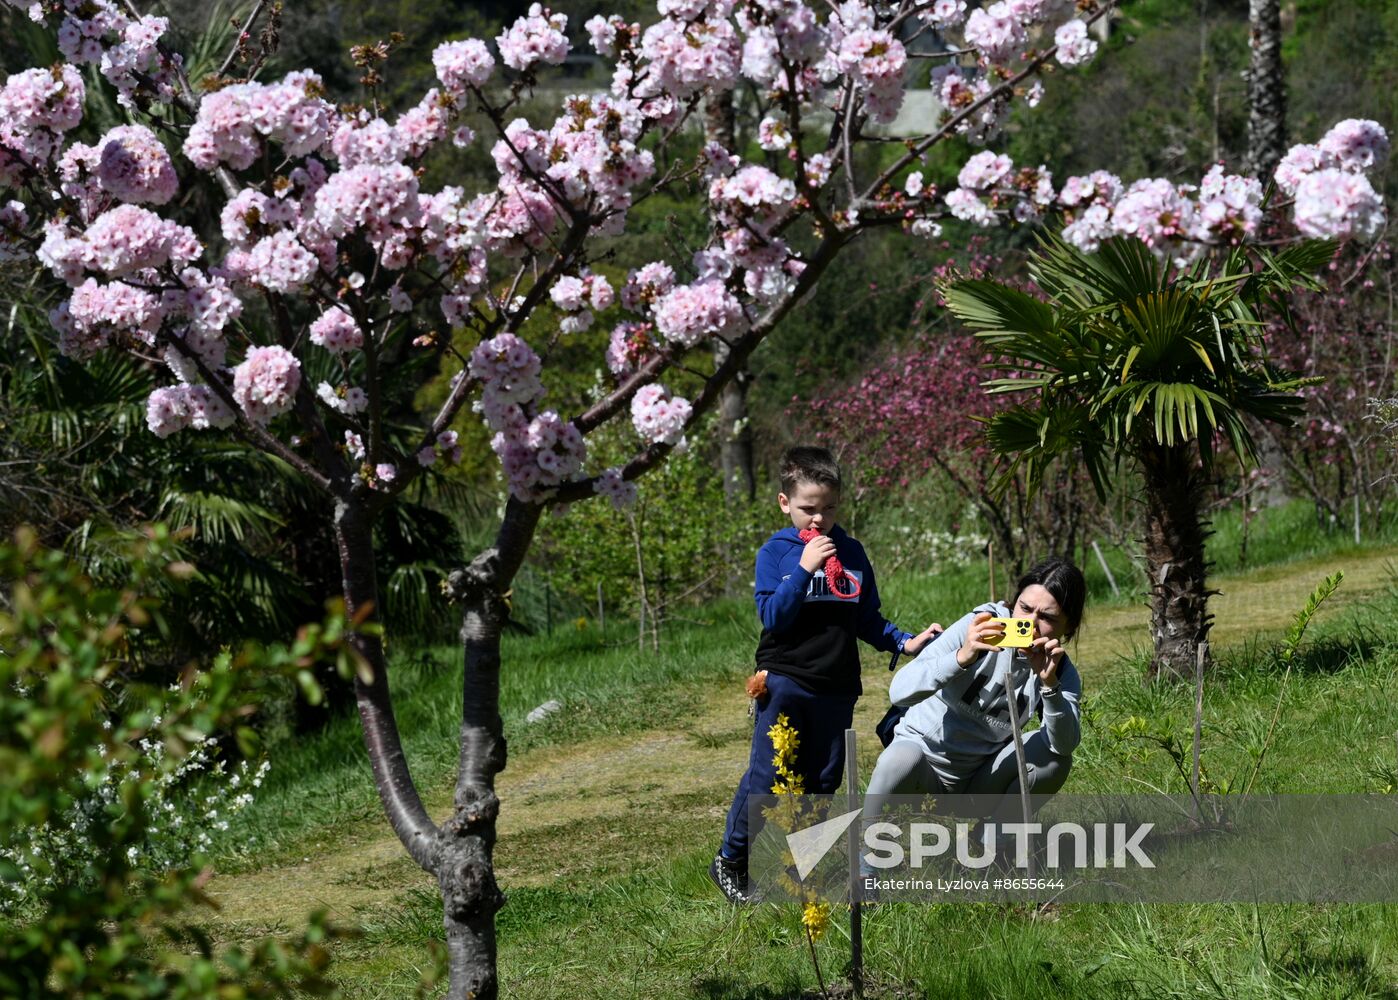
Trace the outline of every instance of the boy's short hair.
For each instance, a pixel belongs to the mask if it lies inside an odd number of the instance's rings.
[[[789,496],[799,483],[811,483],[839,491],[842,486],[842,474],[838,464],[829,449],[813,446],[795,446],[787,449],[782,456],[780,474],[781,491]]]

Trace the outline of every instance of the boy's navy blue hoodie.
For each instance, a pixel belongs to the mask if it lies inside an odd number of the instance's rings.
[[[774,533],[756,554],[755,604],[764,627],[756,652],[757,667],[788,676],[812,692],[824,694],[862,694],[857,640],[862,640],[880,650],[891,653],[910,637],[882,616],[873,570],[861,545],[836,525],[829,534],[841,564],[862,584],[858,599],[842,599],[827,590],[823,568],[812,575],[799,565],[805,547],[794,525]]]

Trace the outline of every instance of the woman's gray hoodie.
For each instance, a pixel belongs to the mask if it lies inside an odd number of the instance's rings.
[[[1013,738],[1004,681],[1006,670],[1012,669],[1020,724],[1039,711],[1051,747],[1056,753],[1069,755],[1080,742],[1080,676],[1066,654],[1059,663],[1057,694],[1041,695],[1039,677],[1013,648],[985,654],[964,669],[957,663],[956,654],[964,642],[974,615],[982,611],[1005,618],[1012,614],[1003,603],[985,603],[958,620],[894,675],[889,692],[892,703],[910,708],[895,731],[895,738],[924,741],[929,758],[946,769],[959,774],[970,774]]]

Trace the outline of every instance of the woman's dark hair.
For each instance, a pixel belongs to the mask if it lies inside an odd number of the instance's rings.
[[[1046,559],[1030,568],[1018,581],[1014,596],[1010,603],[1011,611],[1025,589],[1036,584],[1042,586],[1052,595],[1066,619],[1065,640],[1073,636],[1080,625],[1085,604],[1086,588],[1084,575],[1072,562],[1065,558],[1054,556]]]

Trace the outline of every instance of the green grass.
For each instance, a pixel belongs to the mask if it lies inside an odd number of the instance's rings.
[[[814,994],[815,980],[793,907],[766,906],[736,911],[722,902],[704,875],[731,791],[730,777],[711,777],[683,791],[670,757],[642,758],[649,779],[598,816],[555,809],[546,792],[504,802],[538,821],[503,838],[497,852],[509,903],[498,917],[503,994],[529,997],[793,997]],[[866,960],[877,996],[998,997],[1398,997],[1398,906],[1064,906],[1055,921],[1033,921],[1023,911],[990,905],[884,905],[865,921]],[[588,630],[506,638],[502,701],[513,769],[536,752],[582,784],[584,755],[669,734],[740,771],[747,748],[737,718],[713,714],[714,693],[732,689],[750,669],[757,628],[746,600],[713,603],[700,612],[708,624],[671,628],[658,653],[638,650],[629,627],[608,634],[609,646]],[[1257,786],[1263,792],[1363,792],[1394,784],[1398,703],[1388,696],[1398,659],[1398,595],[1383,590],[1321,610],[1285,690],[1282,715]],[[359,840],[386,837],[354,719],[344,719],[320,736],[278,749],[270,782],[225,842],[271,846],[258,860],[274,888],[277,863],[299,854],[334,855]],[[1084,657],[1086,736],[1074,759],[1072,791],[1131,788],[1125,775],[1180,793],[1184,786],[1166,755],[1112,739],[1109,726],[1136,714],[1187,737],[1193,693],[1184,685],[1143,686],[1140,654]],[[342,874],[342,884],[402,886],[358,914],[364,936],[336,947],[336,976],[350,1000],[408,996],[429,964],[428,944],[442,935],[439,897],[407,862]],[[1215,781],[1248,774],[1284,685],[1274,645],[1292,608],[1273,612],[1260,636],[1222,646],[1205,695],[1205,760]],[[393,682],[410,758],[420,782],[442,802],[454,767],[460,668],[453,650],[395,650]],[[1250,572],[1228,588],[1246,602],[1248,588],[1299,572],[1307,589],[1325,566],[1343,568],[1360,554],[1344,534],[1321,531],[1305,506],[1293,504],[1254,519],[1249,546]],[[885,609],[909,628],[935,616],[946,622],[984,595],[984,568],[881,579]],[[1094,579],[1089,622],[1139,615],[1139,597],[1124,593],[1115,603],[1103,578]],[[1221,517],[1211,555],[1222,568],[1235,568],[1240,525]],[[838,926],[818,948],[827,981],[839,979],[849,946]],[[524,726],[523,714],[551,697],[567,708],[541,725]],[[884,683],[883,655],[866,659],[866,687]],[[862,774],[868,775],[874,748],[861,753]],[[877,717],[876,693],[862,706]]]
[[[542,747],[593,736],[683,725],[708,685],[748,675],[760,627],[745,602],[727,601],[705,607],[700,625],[679,626],[664,632],[661,654],[638,648],[634,624],[599,635],[594,626],[557,628],[552,636],[507,634],[502,643],[501,711],[512,757]],[[302,842],[348,821],[377,819],[380,815],[357,716],[346,715],[311,737],[292,740],[271,749],[273,764],[254,808],[238,816],[216,846],[228,866],[255,849],[265,859],[300,850]],[[391,650],[390,684],[408,758],[420,789],[446,788],[456,767],[461,707],[460,648],[432,647],[415,650]],[[550,698],[562,702],[565,709],[541,723],[525,726],[524,716]]]
[[[1024,910],[991,905],[899,904],[876,908],[865,921],[866,962],[885,996],[966,997],[1398,997],[1398,906],[1068,905],[1055,921],[1033,921]],[[502,981],[508,996],[713,997],[771,998],[814,995],[815,981],[793,905],[734,910],[722,903],[703,875],[718,825],[698,832],[656,810],[639,813],[625,833],[631,842],[660,843],[669,860],[629,870],[622,857],[610,872],[549,887],[506,887],[511,900],[500,916]],[[1386,694],[1398,660],[1398,648],[1378,645],[1366,624],[1375,613],[1391,621],[1398,602],[1386,595],[1370,606],[1318,618],[1289,683],[1283,714],[1257,790],[1295,792],[1377,791],[1384,767],[1391,768],[1398,707]],[[1137,713],[1188,731],[1191,690],[1181,685],[1141,686],[1127,661],[1090,684],[1087,734],[1074,762],[1073,791],[1123,790],[1123,772],[1180,794],[1184,788],[1162,753],[1126,760],[1107,732],[1107,724]],[[1214,776],[1247,772],[1282,688],[1283,675],[1269,648],[1225,650],[1207,689],[1205,749]],[[441,934],[435,893],[416,891],[371,919],[366,938],[338,956],[350,998],[390,997],[379,978],[385,968],[396,968]],[[839,976],[849,945],[838,928],[818,949],[827,979]],[[555,830],[553,850],[561,855],[588,849],[588,830]]]

